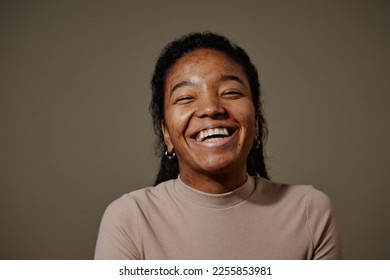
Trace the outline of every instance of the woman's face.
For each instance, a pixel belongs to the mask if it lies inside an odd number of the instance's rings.
[[[162,128],[165,142],[169,152],[175,151],[178,158],[181,177],[193,178],[195,180],[198,175],[228,174],[234,172],[239,176],[246,175],[246,160],[256,138],[257,130],[257,122],[250,86],[242,67],[223,53],[212,49],[199,49],[183,56],[174,65],[167,76],[164,92],[164,121],[162,121]]]

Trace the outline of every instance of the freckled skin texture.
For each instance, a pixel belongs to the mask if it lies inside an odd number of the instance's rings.
[[[242,67],[223,53],[215,50],[207,49],[199,49],[184,56],[177,61],[168,74],[164,91],[164,119],[161,124],[165,142],[170,152],[175,151],[179,162],[180,176],[183,182],[198,190],[210,193],[222,193],[230,191],[238,187],[244,183],[247,177],[246,166],[246,159],[256,139],[257,123],[250,86]],[[201,142],[196,141],[196,135],[205,128],[227,128],[232,134],[228,137],[211,139]]]

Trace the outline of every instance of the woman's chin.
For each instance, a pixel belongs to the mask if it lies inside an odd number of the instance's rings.
[[[246,170],[246,162],[241,163],[236,160],[229,160],[225,158],[221,159],[222,158],[208,158],[207,162],[200,164],[200,166],[204,174],[217,175],[219,175],[233,173],[238,175],[240,170]]]

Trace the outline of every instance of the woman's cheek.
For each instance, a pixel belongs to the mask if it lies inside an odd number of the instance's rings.
[[[169,118],[169,120],[171,131],[171,135],[172,133],[178,138],[179,138],[184,135],[187,129],[190,119],[191,113],[192,112],[187,109],[183,108],[176,108],[167,111],[167,118]]]

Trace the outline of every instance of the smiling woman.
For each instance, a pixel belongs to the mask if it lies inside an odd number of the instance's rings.
[[[264,162],[264,143],[266,136],[266,127],[262,109],[257,71],[244,50],[233,44],[225,37],[211,33],[193,33],[172,42],[165,48],[157,62],[151,84],[153,93],[150,107],[158,140],[161,163],[155,186],[146,188],[126,194],[114,202],[106,209],[101,225],[95,255],[95,259],[341,259],[341,248],[331,203],[326,195],[310,186],[280,184],[269,181]]]
[[[224,193],[235,189],[247,180],[246,161],[250,151],[256,145],[257,131],[255,108],[250,87],[242,67],[220,51],[209,49],[200,49],[190,53],[179,59],[170,71],[166,79],[165,90],[166,94],[164,100],[164,118],[161,125],[165,142],[169,153],[176,152],[178,160],[181,180],[188,185],[198,190],[210,193]]]

